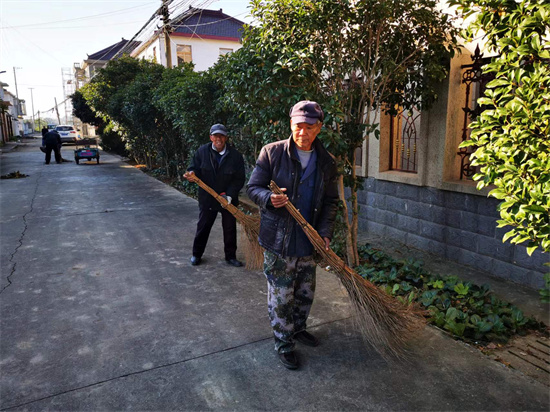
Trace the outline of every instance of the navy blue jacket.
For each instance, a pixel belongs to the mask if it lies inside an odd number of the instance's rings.
[[[294,151],[295,144],[292,137],[286,140],[272,143],[263,147],[257,161],[247,186],[247,195],[261,208],[261,224],[259,238],[260,245],[266,249],[283,257],[287,256],[294,220],[284,207],[275,209],[271,204],[270,197],[272,193],[268,186],[272,179],[280,188],[287,188],[286,193],[291,203],[296,204],[302,171],[302,166]],[[314,140],[313,146],[317,155],[317,164],[314,190],[313,190],[311,223],[321,237],[332,238],[338,205],[337,169],[335,160],[318,139]]]
[[[62,144],[60,135],[57,131],[53,130],[51,130],[44,135],[43,140],[43,144],[46,145],[52,145],[52,146],[56,145],[60,145]]]
[[[187,170],[192,171],[205,183],[219,194],[224,193],[232,198],[231,204],[238,206],[238,195],[245,182],[245,176],[244,161],[242,156],[237,150],[226,142],[226,152],[218,164],[216,152],[212,149],[212,143],[208,143],[199,147],[193,158],[191,165]],[[199,208],[209,210],[221,210],[221,204],[205,191],[199,187]]]

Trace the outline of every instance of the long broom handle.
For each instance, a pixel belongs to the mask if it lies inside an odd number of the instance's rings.
[[[224,197],[220,195],[214,190],[206,184],[199,178],[194,173],[193,181],[196,183],[204,190],[217,200],[223,208],[227,209],[230,213],[236,217],[238,217],[241,215],[246,216],[242,211],[233,205],[229,203]]]
[[[307,221],[290,201],[284,206],[302,228],[314,247],[325,259],[329,264],[335,268],[339,268],[343,270],[349,271],[351,270],[337,254],[331,249],[326,250],[325,242],[318,233]],[[270,181],[270,187],[271,191],[276,194],[284,194],[279,187],[274,181]]]

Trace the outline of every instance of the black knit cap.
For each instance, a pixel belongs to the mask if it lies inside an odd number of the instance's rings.
[[[319,104],[313,101],[309,101],[301,101],[294,105],[290,111],[289,115],[294,123],[303,123],[314,124],[318,121],[323,121],[324,117],[324,113]]]

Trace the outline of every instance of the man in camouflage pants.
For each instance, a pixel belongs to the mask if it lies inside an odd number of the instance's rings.
[[[296,341],[309,346],[317,346],[320,342],[306,330],[306,323],[314,297],[316,265],[313,256],[314,250],[306,235],[284,207],[289,201],[296,206],[304,217],[317,231],[324,240],[328,250],[333,231],[338,202],[337,177],[336,164],[333,157],[316,138],[322,127],[324,114],[317,102],[303,101],[296,104],[290,111],[292,136],[288,139],[269,144],[262,148],[247,187],[247,195],[261,207],[260,244],[265,250],[264,259],[264,273],[268,282],[268,309],[275,340],[275,348],[283,365],[290,369],[298,369],[299,363],[294,349]],[[267,188],[272,179],[286,194],[276,195]]]

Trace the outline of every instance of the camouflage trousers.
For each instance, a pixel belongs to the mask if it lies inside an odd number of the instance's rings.
[[[265,250],[264,255],[264,273],[267,279],[268,287],[268,311],[275,338],[275,349],[280,353],[291,352],[294,348],[293,334],[306,329],[306,322],[313,302],[316,280],[316,264],[312,256],[300,257],[288,257],[284,258]]]

